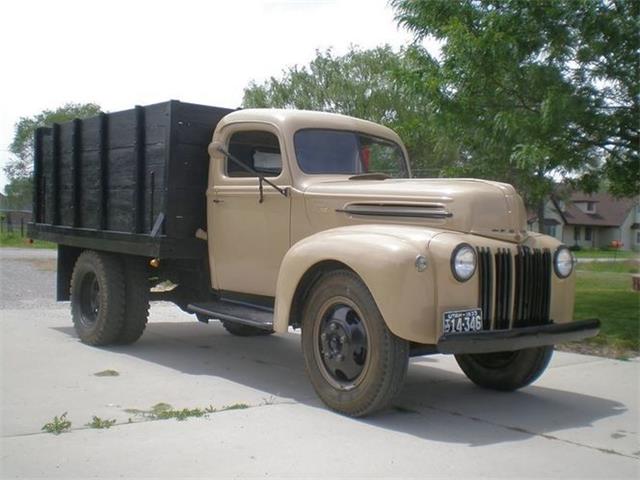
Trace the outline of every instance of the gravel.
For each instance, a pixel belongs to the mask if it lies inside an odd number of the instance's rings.
[[[55,302],[57,251],[52,249],[34,249],[0,248],[0,309],[65,308],[69,305],[65,302]]]

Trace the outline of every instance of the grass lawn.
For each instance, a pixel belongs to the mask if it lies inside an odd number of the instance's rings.
[[[28,237],[21,237],[19,232],[4,232],[0,234],[0,247],[34,248],[56,248],[57,244],[49,242],[38,240],[34,240],[32,244],[28,242]]]
[[[627,261],[619,263],[608,262],[604,263],[578,264],[577,274],[575,319],[579,320],[591,318],[599,318],[602,323],[600,334],[596,337],[584,341],[578,344],[568,344],[576,350],[623,358],[640,355],[640,293],[632,290],[630,272],[638,272],[638,262]]]
[[[583,258],[600,258],[623,259],[636,258],[640,257],[640,253],[632,251],[624,250],[617,251],[609,249],[585,249],[581,250],[572,252],[578,259]]]

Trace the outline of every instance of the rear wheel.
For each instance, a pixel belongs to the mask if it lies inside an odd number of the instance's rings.
[[[368,415],[386,407],[401,388],[405,378],[408,364],[409,343],[395,336],[387,327],[370,292],[356,274],[347,270],[337,270],[325,274],[312,289],[304,309],[302,332],[302,345],[307,373],[317,394],[329,407],[339,412],[356,417]]]
[[[504,391],[513,391],[524,387],[536,381],[547,367],[553,354],[553,346],[540,347],[508,352],[501,352],[478,354],[460,354],[455,356],[457,362],[467,377],[479,386],[490,389]]]
[[[131,344],[138,340],[145,330],[147,322],[149,310],[149,292],[150,292],[146,260],[142,257],[126,257],[124,261],[125,283],[125,293],[126,297],[125,308],[125,318],[120,333],[115,341],[120,344]]]
[[[71,302],[72,316],[75,329],[82,342],[95,346],[108,345],[114,342],[120,333],[124,321],[125,303],[124,271],[121,262],[113,255],[91,251],[84,251],[77,259],[72,275],[71,284]]]

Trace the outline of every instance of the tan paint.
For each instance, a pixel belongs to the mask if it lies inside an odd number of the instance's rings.
[[[276,331],[285,332],[289,326],[292,301],[299,282],[307,270],[322,261],[333,260],[343,263],[360,275],[372,294],[390,329],[401,338],[423,343],[435,343],[440,336],[442,313],[448,310],[478,307],[478,275],[462,284],[451,274],[450,259],[453,250],[461,241],[476,246],[511,249],[514,254],[518,245],[554,250],[561,244],[556,239],[526,231],[526,215],[522,199],[509,184],[473,179],[417,179],[349,180],[348,175],[307,175],[298,168],[294,154],[293,135],[300,128],[326,128],[356,131],[394,141],[406,152],[398,136],[388,128],[369,122],[339,115],[315,112],[255,109],[234,112],[221,121],[212,140],[225,146],[231,133],[244,129],[265,129],[279,136],[283,160],[283,173],[273,180],[278,186],[290,188],[288,199],[265,185],[265,202],[258,205],[257,178],[226,178],[222,154],[211,148],[210,186],[207,192],[210,260],[214,288],[218,289],[272,296],[276,298],[274,325]],[[572,321],[575,277],[563,280],[552,274],[551,317],[558,323]],[[354,205],[396,208],[432,209],[452,215],[444,218],[407,218],[354,215],[337,211]],[[428,269],[419,273],[413,265],[418,254],[428,259]]]
[[[323,261],[332,260],[341,262],[356,272],[367,285],[390,329],[398,336],[409,339],[432,338],[435,333],[433,324],[424,321],[434,316],[434,270],[430,268],[423,272],[418,272],[415,267],[415,260],[418,255],[424,255],[430,264],[432,260],[426,247],[430,238],[439,232],[423,228],[408,226],[378,225],[361,225],[333,229],[305,238],[292,247],[284,259],[278,279],[274,329],[278,332],[285,332],[289,324],[290,307],[299,280],[309,268]]]
[[[224,160],[221,154],[211,149],[212,159],[210,167],[210,185],[207,191],[207,209],[211,274],[214,288],[224,290],[269,296],[275,295],[275,286],[281,261],[290,246],[290,198],[286,198],[266,185],[264,189],[264,202],[259,204],[258,179],[249,177],[227,177]],[[282,138],[276,126],[263,122],[245,122],[241,124],[228,124],[216,130],[216,140],[226,145],[231,135],[240,130],[266,130]],[[283,186],[290,185],[289,169],[283,166],[282,173],[271,180]],[[284,158],[287,148],[281,143],[280,147]]]

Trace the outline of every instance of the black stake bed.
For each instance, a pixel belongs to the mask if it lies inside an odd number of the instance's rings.
[[[207,149],[217,122],[233,110],[172,101],[60,124],[36,130],[34,146],[34,221],[29,226],[30,236],[70,246],[163,258],[201,258],[207,245],[194,237],[198,228],[206,229],[206,194],[209,158]]]

